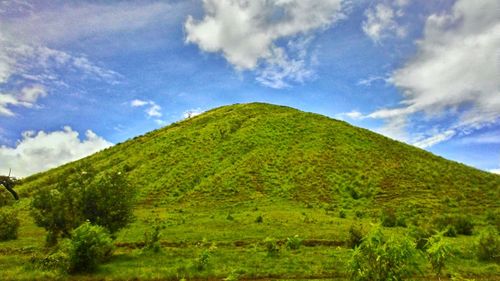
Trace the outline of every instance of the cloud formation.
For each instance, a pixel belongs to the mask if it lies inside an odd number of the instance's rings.
[[[435,118],[445,116],[451,116],[455,121],[451,125],[436,132],[422,134],[411,142],[426,147],[448,139],[456,135],[466,134],[474,130],[496,122],[500,117],[500,85],[499,80],[500,66],[500,19],[497,14],[500,9],[500,2],[493,0],[486,0],[475,2],[458,0],[448,13],[431,14],[426,21],[423,38],[417,42],[418,51],[414,58],[401,68],[395,71],[388,81],[400,89],[405,96],[400,107],[392,108],[383,108],[368,115],[368,117],[386,119],[389,125],[394,120],[405,120],[413,114],[423,114],[428,118]]]
[[[41,97],[45,97],[47,94],[46,88],[41,85],[31,85],[33,86],[23,88],[18,92],[14,94],[0,94],[0,116],[13,116],[15,115],[11,108],[12,107],[20,106],[23,107],[30,108],[34,107],[37,101]]]
[[[31,131],[23,132],[22,139],[18,141],[15,147],[0,146],[0,173],[4,173],[11,168],[13,176],[22,177],[47,170],[58,166],[87,156],[103,149],[111,146],[112,144],[90,130],[86,131],[84,139],[80,140],[79,133],[67,126],[61,131],[48,132],[41,131],[37,132]]]
[[[394,9],[390,4],[379,3],[375,6],[370,8],[365,11],[365,19],[362,24],[362,28],[365,34],[376,43],[380,43],[382,39],[393,36],[401,37],[405,37],[407,32],[405,27],[399,24],[396,19],[402,17],[404,13],[401,9],[396,10],[398,7],[405,6],[408,2],[400,1],[396,1]]]
[[[327,28],[343,17],[342,10],[342,0],[324,0],[312,1],[290,0],[203,0],[205,16],[202,20],[196,20],[190,15],[185,22],[186,42],[196,44],[202,51],[220,53],[226,60],[238,70],[258,70],[258,81],[267,86],[275,88],[282,88],[288,85],[286,81],[301,82],[311,75],[306,70],[307,60],[304,52],[307,52],[307,44],[303,44],[305,35],[322,28]],[[277,44],[277,41],[282,39],[288,42],[289,46]],[[290,57],[295,47],[298,56]]]
[[[162,117],[161,108],[162,110],[161,106],[157,105],[154,101],[146,101],[138,99],[135,99],[131,101],[130,105],[133,107],[145,107],[145,112],[148,117],[154,117],[158,118]]]

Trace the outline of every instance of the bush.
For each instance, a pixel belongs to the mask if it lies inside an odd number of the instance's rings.
[[[257,223],[262,223],[263,221],[263,217],[264,216],[261,215],[257,216],[257,217],[255,221]]]
[[[343,209],[342,208],[339,212],[339,218],[346,218],[346,211]]]
[[[382,226],[387,227],[395,227],[397,226],[406,227],[406,223],[404,218],[400,215],[398,215],[394,209],[391,208],[382,210],[381,218],[381,222]]]
[[[438,278],[440,277],[443,269],[444,269],[446,261],[450,258],[451,254],[451,249],[449,245],[444,241],[443,236],[443,231],[434,235],[429,238],[426,246],[427,250],[426,249],[427,256],[435,273]]]
[[[267,237],[264,241],[264,245],[266,249],[267,253],[268,256],[273,257],[278,255],[279,253],[279,246],[276,241],[275,239]]]
[[[297,235],[295,235],[295,236],[287,238],[286,243],[285,245],[288,250],[295,250],[299,249],[302,244],[302,239]]]
[[[163,226],[160,222],[159,220],[155,220],[155,222],[153,222],[152,229],[149,231],[145,232],[144,237],[144,245],[143,249],[146,251],[150,251],[156,253],[160,252],[161,250],[160,237],[160,233]]]
[[[0,208],[5,206],[9,206],[13,204],[15,201],[12,195],[4,188],[0,185]]]
[[[494,226],[489,226],[482,231],[479,235],[477,239],[476,246],[477,256],[479,260],[486,261],[492,261],[500,263],[500,238],[497,231]]]
[[[62,272],[68,272],[70,267],[69,262],[69,257],[67,251],[57,250],[43,256],[32,256],[30,260],[31,263],[35,268],[43,270],[58,270]]]
[[[407,238],[397,239],[393,237],[386,239],[380,229],[377,229],[363,239],[362,243],[354,249],[349,265],[349,269],[351,274],[352,280],[369,281],[403,280],[403,278],[411,275],[418,270],[417,257],[417,251],[413,242]]]
[[[358,246],[362,243],[362,240],[365,235],[365,234],[361,226],[359,226],[351,225],[350,229],[349,230],[349,235],[346,242],[348,248],[354,248]]]
[[[434,219],[434,223],[437,229],[441,231],[446,231],[443,235],[450,237],[454,237],[458,234],[467,235],[472,235],[474,226],[473,222],[471,217],[464,215],[452,215],[448,214],[444,215],[438,217]]]
[[[18,229],[20,223],[18,218],[18,214],[16,210],[9,208],[4,207],[0,209],[0,241],[14,240],[17,239]]]
[[[420,250],[425,250],[427,245],[428,239],[432,236],[433,232],[428,226],[417,226],[411,225],[409,233],[410,235],[414,240],[416,244],[416,248]]]
[[[107,228],[113,234],[131,221],[135,191],[129,185],[121,173],[107,173],[97,178],[91,168],[79,168],[51,189],[45,188],[40,189],[34,196],[31,205],[31,213],[37,225],[45,228],[48,232],[47,239],[48,244],[56,244],[58,237],[70,237],[71,231],[87,220],[94,224],[100,225]]]
[[[69,262],[69,272],[91,272],[95,271],[99,264],[107,259],[111,254],[113,250],[113,245],[112,240],[107,230],[100,226],[93,225],[89,222],[85,222],[73,231],[71,239],[67,247]]]

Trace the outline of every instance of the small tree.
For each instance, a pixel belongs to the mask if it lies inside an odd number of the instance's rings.
[[[0,241],[12,240],[17,239],[18,230],[19,224],[18,214],[16,210],[9,208],[5,207],[0,209]]]
[[[414,273],[419,268],[416,260],[417,254],[414,243],[407,238],[402,238],[398,239],[392,237],[387,240],[380,229],[376,229],[367,236],[360,245],[354,249],[349,265],[352,279],[360,281],[375,281],[400,280]]]
[[[71,239],[67,247],[69,262],[69,270],[71,273],[82,272],[93,272],[98,266],[102,262],[111,255],[113,248],[112,240],[107,231],[107,230],[99,226],[93,225],[89,222],[85,222],[73,231]]]
[[[445,242],[443,236],[445,232],[441,232],[434,235],[429,238],[426,246],[427,250],[426,249],[427,256],[435,273],[439,280],[443,270],[445,266],[446,261],[450,258],[451,254],[451,249],[449,245]]]

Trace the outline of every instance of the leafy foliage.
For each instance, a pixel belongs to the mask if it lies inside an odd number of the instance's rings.
[[[477,255],[478,259],[485,261],[492,261],[500,263],[500,237],[497,231],[494,227],[491,226],[484,229],[479,235],[477,239],[476,246]]]
[[[18,212],[12,208],[4,207],[0,209],[0,241],[12,240],[17,239],[19,225],[20,223],[18,217]]]
[[[355,226],[357,225],[351,225],[349,229],[349,235],[346,241],[346,243],[347,247],[352,248],[354,248],[353,249],[361,244],[363,239],[365,235],[365,233],[361,225]]]
[[[94,272],[98,265],[107,259],[111,254],[113,250],[113,245],[112,240],[105,228],[95,225],[93,225],[89,222],[85,222],[73,231],[71,239],[67,247],[69,262],[69,272]]]
[[[451,249],[449,245],[444,241],[443,236],[443,232],[434,235],[429,238],[426,247],[426,251],[428,258],[437,277],[440,277],[447,261],[451,256]]]
[[[275,257],[279,255],[280,248],[275,238],[267,237],[263,242],[268,256],[271,257]]]
[[[294,237],[288,237],[286,240],[285,247],[289,250],[295,250],[299,249],[302,244],[302,239],[297,235],[292,236]]]
[[[415,272],[418,268],[417,258],[417,252],[413,242],[406,238],[397,239],[394,237],[386,238],[383,234],[380,229],[376,229],[367,236],[360,245],[354,249],[349,265],[352,279],[362,281],[366,280],[374,281],[401,280]]]
[[[37,225],[45,228],[48,232],[47,240],[48,244],[54,244],[59,236],[69,237],[72,230],[87,220],[94,224],[105,226],[112,234],[131,222],[135,192],[121,173],[105,173],[97,178],[93,169],[87,167],[77,169],[66,179],[57,184],[54,189],[43,188],[38,191],[33,198],[31,205],[31,213]]]
[[[161,231],[164,227],[163,223],[158,219],[155,219],[153,223],[152,224],[151,229],[144,234],[144,250],[149,251],[156,253],[160,252],[161,251],[161,247],[160,240]]]
[[[467,235],[472,235],[473,231],[474,225],[470,216],[464,215],[450,214],[447,214],[436,217],[434,220],[434,223],[439,230],[442,231],[446,230],[445,236],[454,237],[458,234]]]

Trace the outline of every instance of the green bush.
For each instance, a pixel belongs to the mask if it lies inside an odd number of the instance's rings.
[[[433,270],[438,278],[439,279],[444,268],[447,260],[451,257],[451,249],[449,245],[444,241],[443,236],[444,232],[441,232],[434,235],[429,238],[426,247],[426,253]]]
[[[0,241],[13,240],[17,239],[18,229],[20,223],[18,217],[17,211],[11,208],[4,207],[0,209]]]
[[[30,261],[33,266],[38,269],[45,270],[57,270],[65,273],[69,271],[70,267],[68,251],[64,251],[60,249],[56,250],[46,255],[42,256],[35,255],[31,257]]]
[[[264,216],[261,215],[257,216],[257,217],[255,221],[257,223],[262,223],[263,221],[263,217]]]
[[[198,271],[200,271],[204,270],[208,267],[211,256],[211,251],[206,249],[204,249],[195,261],[195,266]]]
[[[278,245],[276,240],[272,238],[269,237],[264,240],[264,245],[266,249],[267,253],[268,256],[273,257],[277,256],[279,253],[279,245]]]
[[[395,227],[397,226],[406,227],[406,222],[403,216],[397,214],[395,210],[391,208],[387,208],[389,209],[383,209],[380,217],[382,226],[387,227]]]
[[[302,244],[302,239],[297,235],[296,235],[292,237],[288,237],[286,241],[285,245],[288,250],[295,250],[299,249]]]
[[[478,259],[484,261],[492,261],[500,263],[500,239],[499,235],[497,231],[493,226],[490,226],[481,231],[477,239],[476,245],[476,251]]]
[[[67,246],[69,261],[69,272],[73,273],[80,272],[91,272],[95,271],[100,263],[101,263],[111,256],[113,249],[113,245],[112,240],[107,230],[101,226],[93,225],[89,222],[85,222],[73,231],[71,239]]]
[[[106,227],[110,232],[114,233],[129,223],[132,219],[132,213],[135,194],[134,190],[127,182],[121,173],[106,173],[97,177],[90,167],[76,169],[66,178],[62,179],[53,189],[41,188],[34,196],[31,205],[31,213],[37,225],[45,228],[48,232],[47,239],[48,244],[56,244],[58,237],[69,237],[72,230],[87,220],[94,224]]]
[[[443,235],[450,237],[454,237],[458,234],[467,235],[472,235],[474,226],[473,222],[471,217],[464,215],[447,214],[435,218],[434,223],[436,227],[440,231],[446,231]]]
[[[5,206],[9,206],[13,204],[15,201],[13,197],[4,187],[0,185],[0,208]]]
[[[365,235],[365,234],[361,226],[359,225],[360,226],[351,225],[351,227],[349,229],[349,235],[346,242],[346,246],[350,248],[354,248],[358,246],[362,243],[362,240]]]
[[[354,249],[352,256],[349,262],[349,270],[351,274],[351,279],[361,281],[373,281],[402,280],[406,277],[411,275],[418,270],[417,255],[417,251],[413,242],[407,238],[403,238],[397,239],[393,237],[386,239],[380,229],[376,229],[367,236],[359,246]]]
[[[411,226],[410,227],[409,234],[414,240],[416,244],[416,248],[420,250],[425,250],[429,238],[432,236],[433,232],[428,226],[417,226],[413,225]]]
[[[343,209],[342,208],[339,212],[339,218],[346,218],[346,211]]]
[[[155,220],[152,226],[150,231],[146,231],[144,235],[144,245],[143,250],[152,252],[157,253],[161,251],[161,245],[160,240],[161,230],[163,226],[159,220]]]

